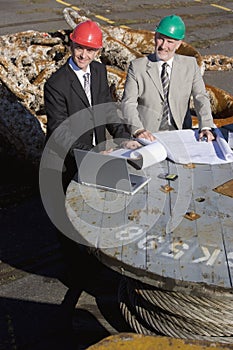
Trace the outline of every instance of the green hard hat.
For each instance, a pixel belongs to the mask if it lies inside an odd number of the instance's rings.
[[[155,31],[172,38],[175,39],[180,40],[184,39],[185,35],[185,25],[183,21],[180,16],[174,15],[169,15],[171,16],[167,16],[162,19],[159,24],[156,28]]]

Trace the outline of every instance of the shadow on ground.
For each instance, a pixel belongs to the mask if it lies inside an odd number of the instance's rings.
[[[1,224],[0,247],[0,339],[0,350],[16,349],[33,350],[44,350],[54,348],[62,350],[84,349],[111,334],[129,330],[120,313],[117,300],[117,294],[120,275],[104,266],[93,257],[82,255],[82,266],[77,267],[77,282],[81,270],[85,269],[85,265],[89,266],[88,270],[90,274],[93,266],[93,274],[88,276],[86,286],[84,283],[81,288],[68,289],[65,283],[65,272],[61,248],[57,237],[56,230],[48,218],[41,202],[37,182],[37,174],[31,167],[12,158],[1,156],[1,163],[0,186],[1,190],[0,201],[0,220]],[[81,302],[79,307],[79,300],[81,295]]]

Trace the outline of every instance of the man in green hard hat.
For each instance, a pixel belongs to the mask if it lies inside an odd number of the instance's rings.
[[[155,29],[155,52],[145,57],[139,58],[131,61],[128,70],[122,102],[122,112],[131,133],[134,137],[146,138],[152,141],[154,137],[152,133],[162,130],[174,130],[192,128],[192,121],[190,109],[190,99],[192,95],[199,124],[200,131],[199,135],[200,139],[205,136],[209,142],[215,138],[211,130],[214,126],[209,98],[205,88],[200,69],[195,58],[176,54],[177,49],[179,48],[185,36],[185,25],[181,17],[175,15],[171,15],[163,18]]]

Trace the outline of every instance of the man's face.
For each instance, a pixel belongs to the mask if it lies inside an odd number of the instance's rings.
[[[174,56],[176,50],[178,49],[182,42],[182,40],[179,40],[173,39],[157,32],[155,35],[155,51],[157,55],[160,59],[164,61],[168,61],[170,59]]]
[[[90,63],[95,59],[97,55],[99,50],[94,48],[91,48],[77,44],[78,43],[71,42],[71,52],[73,60],[78,67],[83,70],[86,71],[87,68]]]

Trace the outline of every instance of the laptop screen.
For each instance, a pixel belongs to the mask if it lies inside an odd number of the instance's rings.
[[[93,186],[105,189],[129,194],[133,194],[147,183],[148,183],[149,179],[145,176],[130,174],[126,158],[119,158],[107,154],[103,154],[79,149],[74,149],[75,158],[78,170],[78,182],[85,185]]]

